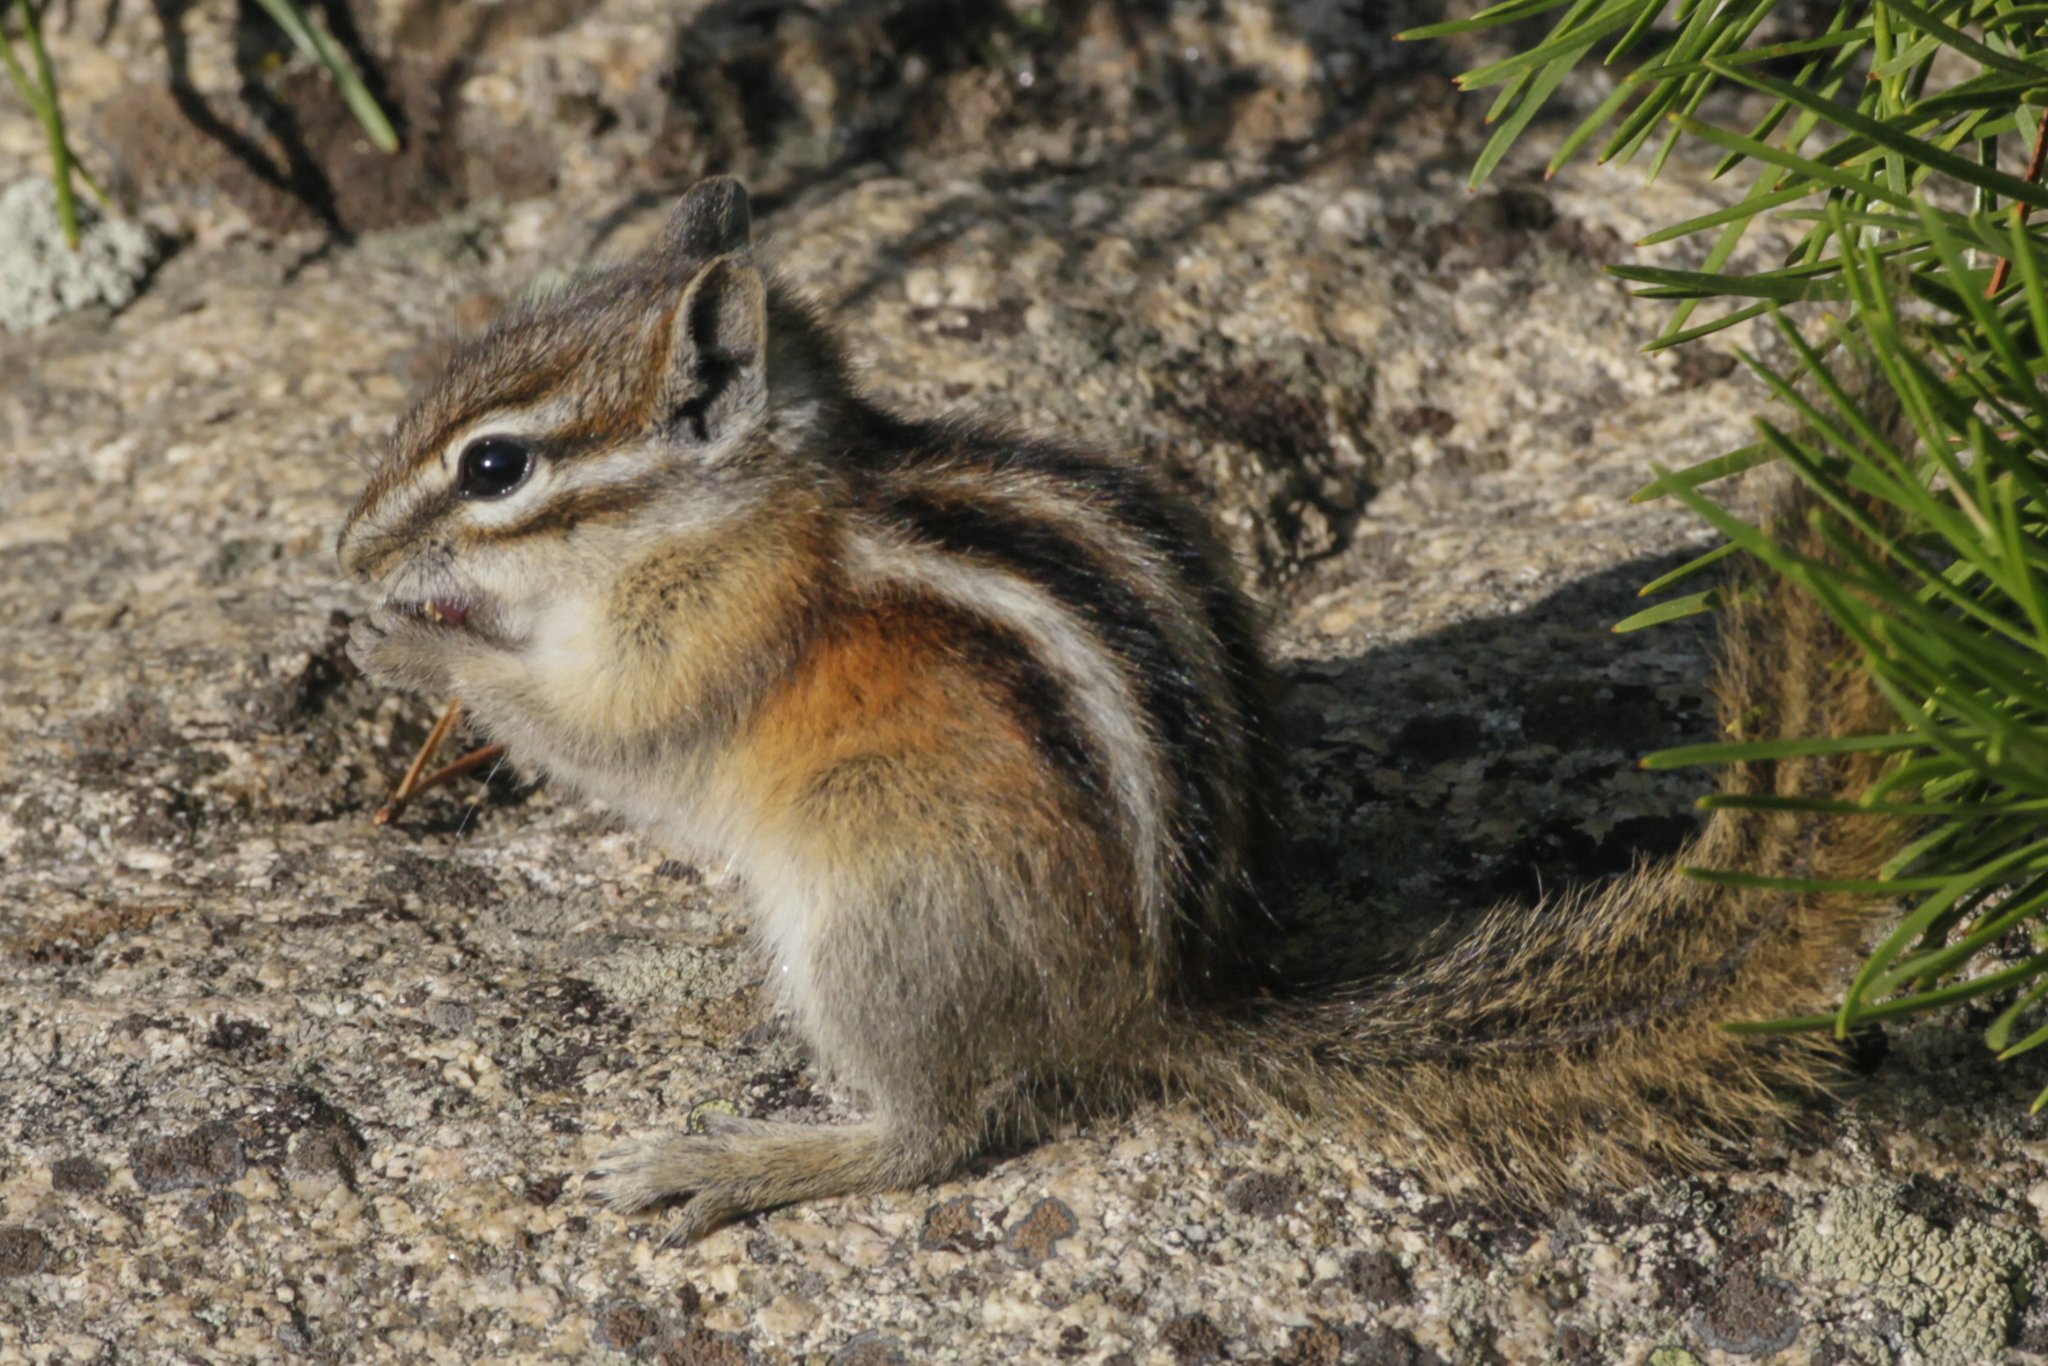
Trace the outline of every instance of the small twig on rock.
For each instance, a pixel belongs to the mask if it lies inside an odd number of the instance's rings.
[[[2043,111],[2036,134],[2028,167],[2024,179],[2029,184],[2040,184],[2044,171],[2044,160],[2048,160],[2048,111]],[[2000,257],[1987,289],[1987,298],[1993,298],[2005,287],[2010,275],[2013,261],[2008,257]],[[2019,224],[2023,227],[2029,218],[2032,205],[2021,201],[2017,209]]]
[[[451,700],[439,717],[404,775],[387,801],[373,816],[373,824],[380,826],[389,824],[411,800],[421,793],[482,766],[503,755],[503,745],[484,746],[443,767],[429,773],[428,768],[458,722],[462,711],[461,700]]]

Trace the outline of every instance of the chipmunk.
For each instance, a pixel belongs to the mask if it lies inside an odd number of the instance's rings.
[[[1360,1128],[1427,1171],[1537,1198],[1579,1171],[1632,1180],[1660,1161],[1698,1162],[1826,1076],[1830,1045],[1731,1037],[1720,1023],[1818,1002],[1857,947],[1867,912],[1846,900],[1691,881],[1679,862],[1823,876],[1873,867],[1889,836],[1879,821],[1719,811],[1681,859],[1543,907],[1498,911],[1462,941],[1381,979],[1305,996],[1263,982],[1252,862],[1275,804],[1268,679],[1255,614],[1198,517],[1133,462],[967,424],[899,418],[858,391],[827,325],[754,261],[747,196],[731,178],[690,189],[649,251],[520,307],[465,344],[409,413],[338,538],[341,566],[385,595],[353,628],[349,654],[378,683],[461,700],[519,763],[617,808],[665,846],[726,858],[744,875],[769,982],[822,1066],[868,1098],[873,1118],[841,1128],[713,1117],[708,1132],[647,1138],[604,1156],[589,1189],[621,1212],[678,1200],[677,1240],[771,1205],[934,1182],[993,1142],[1028,1139],[1062,1117],[1173,1095]],[[1718,686],[1724,718],[1756,737],[1879,728],[1890,714],[1820,610],[1790,588],[1760,584],[1729,614]],[[1743,768],[1728,780],[1744,791],[1810,792],[1854,785],[1867,756]]]

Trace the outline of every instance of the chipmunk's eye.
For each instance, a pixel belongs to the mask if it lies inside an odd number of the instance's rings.
[[[460,459],[457,484],[460,496],[472,498],[494,498],[510,493],[524,482],[532,467],[533,457],[530,449],[518,441],[501,437],[486,437],[475,441],[465,448]]]

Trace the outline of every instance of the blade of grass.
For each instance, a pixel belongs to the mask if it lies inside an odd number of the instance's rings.
[[[1637,597],[1655,596],[1681,581],[1734,554],[1737,548],[1731,543],[1724,543],[1690,560],[1683,565],[1655,579],[1638,589]]]
[[[1719,74],[1765,93],[1774,94],[1810,110],[1836,126],[1896,153],[1911,156],[1916,163],[1966,185],[1984,185],[2008,199],[2048,207],[2048,189],[1939,147],[1935,144],[1902,132],[1890,122],[1869,117],[1858,110],[1821,97],[1785,81],[1714,59],[1708,63]],[[1911,199],[1893,187],[1901,207],[1918,207]]]
[[[1985,977],[1867,1007],[1857,1016],[1859,1024],[1874,1023],[1955,1003],[1999,990],[2048,970],[2048,955],[2042,955]],[[1838,1024],[1835,1015],[1812,1015],[1785,1020],[1732,1022],[1722,1026],[1730,1032],[1741,1034],[1771,1034],[1812,1031]]]
[[[1720,604],[1721,596],[1715,589],[1683,597],[1645,609],[1614,624],[1609,630],[1615,634],[1625,634],[1661,623],[1704,614],[1713,610]]]
[[[1906,0],[1875,0],[1883,8],[1905,16],[1942,46],[1972,58],[1987,68],[2030,80],[2039,85],[2048,86],[2048,68],[2039,67],[2000,51],[1971,37],[1963,30],[1952,27],[1921,6]]]
[[[42,124],[51,161],[57,215],[68,247],[75,252],[80,246],[81,232],[72,177],[77,169],[67,138],[54,72],[41,32],[35,0],[19,0],[24,37],[36,66],[36,81],[31,81],[4,29],[0,29],[0,60],[5,62],[10,80]]]
[[[1396,34],[1397,41],[1418,41],[1439,39],[1492,29],[1568,5],[1573,0],[1509,0],[1465,19],[1441,22],[1409,29]]]
[[[305,55],[328,70],[342,92],[345,101],[375,145],[387,154],[399,150],[400,140],[388,117],[376,101],[347,55],[318,27],[312,23],[295,0],[256,0]]]

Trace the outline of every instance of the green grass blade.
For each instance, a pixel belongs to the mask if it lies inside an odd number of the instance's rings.
[[[1732,223],[1748,223],[1761,213],[1792,204],[1811,197],[1813,192],[1809,187],[1795,186],[1790,189],[1782,189],[1747,197],[1730,206],[1649,233],[1637,242],[1638,247],[1649,247],[1690,236],[1706,229]]]
[[[1653,580],[1638,590],[1638,597],[1655,596],[1687,578],[1736,553],[1737,547],[1732,543],[1724,543],[1692,559],[1683,565]]]
[[[1885,976],[1903,952],[1934,919],[1960,899],[1984,883],[2021,864],[2024,860],[2048,852],[2048,841],[2036,841],[2011,852],[1987,866],[1969,869],[1947,880],[1939,890],[1909,913],[1871,955],[1850,985],[1837,1016],[1837,1035],[1844,1037],[1863,1016],[1859,1008],[1876,983]]]
[[[1845,287],[1830,279],[1813,277],[1811,272],[1796,277],[1777,273],[1744,276],[1640,266],[1613,265],[1606,268],[1609,273],[1622,280],[1650,286],[1632,293],[1641,298],[1744,297],[1771,300],[1782,304],[1847,297]]]
[[[2000,51],[1971,37],[1965,32],[1949,25],[1921,6],[1906,0],[1876,0],[1882,7],[1906,17],[1917,27],[1939,41],[1937,45],[1968,56],[1988,68],[2031,81],[2037,86],[2048,86],[2048,68],[2040,67]]]
[[[2044,980],[2032,989],[2022,994],[1994,1020],[1985,1033],[1986,1042],[2002,1062],[2048,1042],[2048,1025],[2044,1025],[2017,1043],[2012,1042],[2011,1033],[2020,1018],[2048,996],[2048,980]]]
[[[32,84],[5,32],[0,32],[0,57],[4,57],[11,80],[42,124],[51,161],[57,215],[67,244],[74,252],[80,247],[81,233],[72,179],[75,165],[66,132],[54,72],[41,33],[35,0],[21,0],[18,8],[22,16],[24,35],[36,67],[36,80]]]
[[[1664,350],[1734,327],[1768,312],[1773,305],[1768,301],[1761,301],[1733,310],[1702,324],[1665,334],[1645,345],[1643,350],[1648,353]],[[1677,318],[1682,319],[1700,300],[1688,300],[1678,311]]]
[[[1775,456],[1768,443],[1757,442],[1652,480],[1630,495],[1630,503],[1643,503],[1667,496],[1679,488],[1694,488],[1768,462]]]
[[[1630,5],[1642,0],[1611,0],[1588,18],[1588,12],[1594,10],[1599,0],[1575,0],[1570,11],[1552,31],[1551,36],[1534,47],[1497,62],[1461,74],[1456,78],[1461,90],[1485,89],[1563,63],[1567,71],[1602,37],[1631,23]]]
[[[1718,61],[1709,62],[1717,73],[1810,110],[1832,124],[1898,154],[1909,156],[1915,164],[1964,184],[1989,188],[2003,197],[2038,207],[2048,207],[2048,189],[1901,131],[1893,123],[1870,117],[1855,109],[1818,96],[1791,83],[1740,67],[1732,67]],[[1902,207],[1913,206],[1913,200],[1895,191]]]
[[[1821,737],[1741,742],[1719,742],[1677,747],[1651,753],[1640,760],[1639,767],[1653,772],[1702,765],[1723,765],[1745,761],[1805,757],[1816,755],[1897,751],[1913,749],[1921,742],[1912,734],[1890,733],[1834,737]]]
[[[365,84],[346,54],[319,28],[313,24],[294,0],[256,0],[302,52],[328,70],[342,92],[344,100],[375,145],[385,153],[395,153],[401,145],[396,130]]]
[[[1857,1015],[1858,1024],[1874,1023],[1953,1004],[1997,991],[2040,974],[2048,967],[2048,955],[2043,955],[1981,978],[1884,1002],[1861,1010]],[[1814,1015],[1779,1021],[1733,1022],[1723,1027],[1735,1034],[1770,1034],[1813,1031],[1838,1024],[1838,1017],[1831,1015]]]
[[[1610,629],[1613,634],[1624,634],[1669,621],[1705,614],[1719,605],[1720,596],[1716,590],[1708,590],[1666,602],[1638,612],[1613,625]]]
[[[1421,41],[1452,37],[1499,27],[1568,5],[1573,0],[1509,0],[1509,2],[1493,6],[1469,18],[1421,26],[1400,32],[1396,36],[1397,41]]]
[[[1688,132],[1749,158],[1770,163],[1806,176],[1815,186],[1842,190],[1858,198],[1867,197],[1910,211],[1915,202],[1910,195],[1896,191],[1863,176],[1732,133],[1696,119],[1674,116]]]

